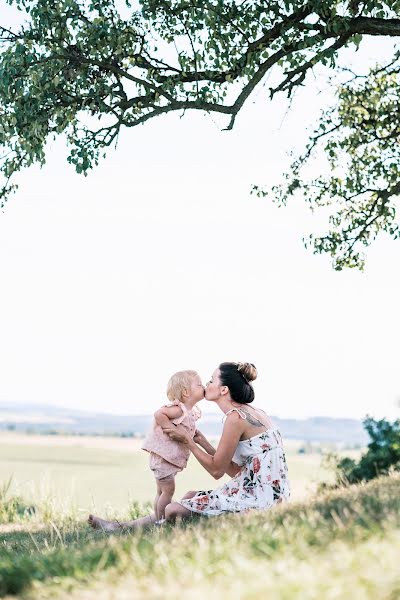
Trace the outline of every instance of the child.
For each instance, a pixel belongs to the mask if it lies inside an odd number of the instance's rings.
[[[200,410],[195,405],[204,398],[204,387],[198,374],[191,370],[176,372],[170,379],[167,386],[167,394],[170,404],[162,407],[154,413],[155,420],[153,428],[147,436],[143,444],[142,448],[150,453],[150,468],[154,473],[157,486],[157,491],[154,506],[154,510],[158,524],[164,519],[165,507],[171,502],[175,489],[175,475],[186,467],[190,451],[184,443],[172,440],[163,430],[172,428],[172,424],[183,426],[193,438],[196,430],[195,421],[201,417]]]

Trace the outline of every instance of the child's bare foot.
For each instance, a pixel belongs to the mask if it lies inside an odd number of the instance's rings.
[[[115,521],[108,521],[95,516],[90,514],[88,518],[88,523],[92,528],[96,529],[100,529],[107,532],[115,531],[121,529],[121,525]]]

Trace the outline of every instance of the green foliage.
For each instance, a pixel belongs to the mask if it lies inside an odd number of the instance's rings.
[[[197,110],[218,112],[229,117],[228,129],[232,128],[237,115],[255,88],[273,67],[279,67],[277,84],[270,89],[271,96],[282,91],[290,96],[317,63],[336,68],[339,49],[351,45],[357,50],[363,35],[400,36],[399,0],[342,3],[337,0],[274,0],[268,3],[251,0],[171,1],[141,0],[136,8],[111,0],[7,0],[8,4],[16,6],[27,18],[16,32],[0,26],[0,145],[4,150],[0,168],[3,178],[0,200],[3,204],[15,188],[12,179],[14,174],[33,163],[44,164],[46,143],[55,136],[65,134],[70,150],[68,160],[79,173],[86,174],[118,139],[119,129],[141,124],[154,117],[173,111]],[[391,156],[390,151],[398,145],[398,67],[394,61],[391,70],[378,71],[363,83],[343,86],[339,93],[338,124],[333,131],[329,126],[332,112],[325,113],[312,144],[329,133],[336,133],[338,138],[327,143],[326,152],[334,168],[344,166],[343,174],[319,180],[310,185],[303,183],[298,171],[312,150],[296,163],[286,191],[281,193],[282,202],[300,187],[314,206],[339,204],[339,211],[332,215],[333,230],[325,236],[311,241],[316,252],[326,252],[338,257],[334,266],[362,266],[363,257],[354,247],[359,243],[367,245],[382,229],[397,237],[392,200],[398,193],[398,149]],[[378,138],[373,136],[374,127],[378,127]]]
[[[400,50],[388,66],[377,67],[364,77],[355,75],[338,89],[338,104],[323,114],[305,153],[292,164],[290,173],[286,175],[286,184],[273,189],[278,202],[285,204],[290,197],[300,192],[313,210],[320,207],[332,207],[329,219],[331,230],[319,237],[310,236],[305,245],[312,245],[316,253],[329,253],[333,258],[334,269],[340,270],[345,267],[364,268],[365,256],[361,249],[369,245],[382,231],[396,239],[400,237],[399,225],[396,221],[396,204],[400,195],[400,122],[399,118],[400,92]],[[304,180],[302,173],[321,144],[329,165],[329,174],[320,176],[310,181]]]
[[[347,457],[339,459],[336,457],[331,457],[332,465],[336,473],[336,485],[359,483],[363,481],[369,481],[384,474],[388,474],[391,471],[400,471],[400,419],[391,423],[385,419],[376,420],[368,416],[364,421],[364,426],[370,437],[370,441],[367,447],[367,452],[363,454],[359,462]]]

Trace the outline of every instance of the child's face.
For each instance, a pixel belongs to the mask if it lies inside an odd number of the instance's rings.
[[[204,387],[200,378],[200,376],[196,375],[192,380],[190,391],[190,394],[191,398],[195,399],[198,401],[202,400],[204,398],[205,392]]]

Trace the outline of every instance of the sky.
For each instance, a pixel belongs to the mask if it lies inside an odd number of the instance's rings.
[[[365,272],[351,271],[333,272],[328,256],[315,256],[302,244],[302,236],[323,231],[326,226],[325,214],[312,214],[301,201],[294,201],[284,208],[250,194],[251,184],[268,185],[278,183],[290,163],[289,151],[303,146],[321,108],[334,98],[325,73],[317,73],[296,96],[289,112],[285,96],[269,101],[267,86],[260,86],[238,117],[233,132],[221,131],[227,123],[219,117],[187,112],[185,116],[169,115],[122,133],[117,147],[86,179],[65,162],[68,152],[63,137],[48,145],[46,166],[30,168],[18,176],[19,189],[0,215],[0,402],[52,405],[119,414],[148,414],[166,402],[165,388],[170,375],[180,369],[197,369],[205,383],[219,363],[228,360],[254,362],[260,374],[255,382],[256,404],[274,416],[301,418],[312,416],[397,418],[399,414],[400,243],[384,237],[369,249]],[[381,40],[366,40],[357,54],[349,53],[345,63],[362,69],[390,51]],[[311,168],[315,173],[326,168],[324,161],[316,159]],[[202,402],[204,412],[215,412],[215,406]],[[10,25],[16,16],[8,12]]]

